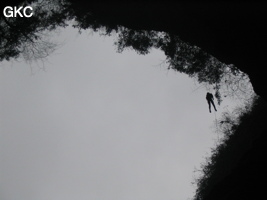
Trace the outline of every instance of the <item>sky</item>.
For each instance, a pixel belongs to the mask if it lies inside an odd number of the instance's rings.
[[[154,49],[149,55],[139,55],[131,49],[118,54],[114,45],[114,37],[100,37],[98,33],[85,31],[80,34],[74,28],[66,28],[52,38],[62,45],[42,63],[26,63],[22,61],[2,62],[0,68],[0,200],[86,200],[90,199],[105,200],[186,200],[193,197],[195,188],[192,184],[196,175],[195,169],[199,169],[215,143],[218,136],[214,131],[214,122],[225,109],[231,109],[233,103],[226,100],[219,106],[217,114],[208,112],[208,106],[205,98],[207,90],[186,75],[170,70],[162,63],[165,59],[164,53]]]

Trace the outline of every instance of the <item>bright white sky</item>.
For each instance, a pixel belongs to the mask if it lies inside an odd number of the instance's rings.
[[[0,200],[86,200],[90,199],[105,200],[185,200],[194,196],[194,188],[191,183],[194,176],[194,169],[199,167],[214,145],[214,141],[217,137],[212,128],[215,117],[214,113],[209,114],[205,96],[207,91],[195,84],[193,80],[184,75],[170,70],[160,64],[165,58],[162,52],[155,50],[145,56],[138,55],[133,51],[126,51],[120,54],[116,52],[112,37],[101,37],[96,33],[92,35],[87,31],[80,35],[73,28],[66,28],[55,40],[60,42],[65,41],[63,46],[50,56],[45,63],[45,71],[40,70],[34,62],[31,67],[23,62],[1,63],[0,91],[1,95],[0,104]],[[229,103],[225,102],[218,108],[217,117]]]

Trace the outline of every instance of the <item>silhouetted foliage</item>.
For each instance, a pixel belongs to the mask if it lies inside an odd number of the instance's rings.
[[[124,27],[120,27],[116,30],[118,33],[118,41],[114,44],[118,47],[118,52],[122,52],[126,48],[132,49],[143,55],[147,54],[153,48],[162,50],[166,56],[166,62],[168,65],[168,69],[172,69],[186,74],[190,77],[194,78],[200,83],[205,83],[209,85],[213,85],[213,89],[215,90],[215,97],[220,105],[222,97],[220,90],[222,86],[226,86],[224,90],[224,96],[230,95],[229,92],[236,93],[240,89],[239,84],[245,82],[247,83],[241,86],[246,87],[249,82],[248,78],[239,70],[233,65],[227,65],[221,62],[214,57],[195,46],[192,46],[180,40],[178,36],[167,33],[161,32],[141,30],[131,30]],[[251,94],[251,88],[245,88],[246,91]],[[230,89],[231,86],[231,91],[226,89]],[[237,77],[239,77],[237,82]],[[226,95],[226,90],[228,91]]]
[[[172,69],[182,73],[184,73],[197,80],[199,83],[211,85],[215,91],[215,97],[220,105],[223,96],[220,91],[223,86],[233,84],[232,77],[228,81],[226,78],[228,73],[237,76],[242,73],[233,65],[227,65],[221,62],[211,55],[205,52],[198,47],[187,43],[183,41],[176,35],[170,33],[145,30],[135,30],[120,26],[114,22],[110,21],[104,22],[100,20],[89,10],[83,8],[80,4],[70,0],[42,0],[40,1],[35,1],[31,4],[34,8],[34,15],[29,18],[6,18],[1,15],[0,22],[0,34],[1,38],[0,45],[0,61],[12,58],[18,58],[21,54],[25,60],[34,60],[47,57],[57,46],[48,40],[44,39],[45,33],[53,30],[57,27],[66,27],[69,20],[73,20],[73,27],[80,29],[78,30],[91,29],[94,31],[102,31],[106,35],[110,35],[115,32],[118,37],[116,44],[118,52],[122,52],[125,48],[130,48],[143,55],[148,54],[152,48],[160,49],[166,54],[166,62],[168,69]]]
[[[16,17],[7,18],[1,15],[0,22],[0,61],[4,60],[8,60],[11,58],[18,58],[21,54],[25,60],[31,60],[38,59],[46,57],[49,53],[53,51],[56,45],[44,39],[45,34],[46,35],[45,31],[51,31],[55,29],[60,26],[64,27],[67,26],[66,21],[69,17],[66,12],[63,5],[63,1],[59,0],[54,1],[50,0],[43,0],[31,4],[34,10],[34,15],[29,18]]]
[[[265,128],[267,120],[266,116],[267,106],[265,101],[256,96],[251,105],[247,105],[244,107],[235,109],[233,113],[225,112],[222,116],[217,125],[219,133],[223,134],[223,136],[220,140],[218,145],[212,149],[211,156],[207,158],[205,162],[201,165],[201,176],[194,181],[197,186],[197,188],[194,199],[199,200],[206,199],[215,185],[221,181],[239,164],[241,157],[245,155],[251,147],[252,142],[261,134],[262,130],[267,130]]]

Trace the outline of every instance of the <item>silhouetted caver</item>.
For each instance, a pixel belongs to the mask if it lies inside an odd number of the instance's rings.
[[[209,111],[211,114],[211,102],[213,106],[215,111],[217,111],[213,100],[214,100],[214,98],[212,94],[208,92],[207,91],[206,97],[209,107]]]

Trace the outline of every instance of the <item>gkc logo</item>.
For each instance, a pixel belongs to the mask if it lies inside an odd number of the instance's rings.
[[[10,6],[6,6],[3,11],[4,16],[7,17],[18,17],[16,16],[22,17],[26,17],[28,18],[32,16],[33,14],[33,10],[31,6],[22,7],[22,6],[18,8],[15,6],[14,8]]]

